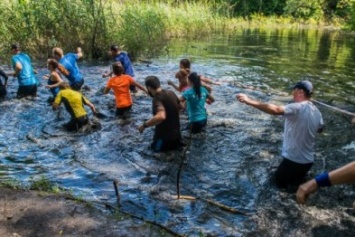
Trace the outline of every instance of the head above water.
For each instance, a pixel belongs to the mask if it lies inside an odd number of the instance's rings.
[[[70,86],[68,82],[61,82],[58,86],[60,90],[66,89],[70,89]]]
[[[124,69],[121,63],[120,62],[116,62],[112,64],[112,68],[113,72],[116,76],[119,76],[123,74],[124,73]]]
[[[161,90],[161,84],[159,78],[155,76],[149,76],[145,78],[145,85],[147,89],[149,95],[152,97],[159,91]]]
[[[200,99],[201,97],[201,81],[200,76],[195,72],[191,72],[193,73],[190,73],[188,77],[188,81],[190,85],[191,86],[192,86],[195,92]]]
[[[19,53],[21,49],[20,44],[16,43],[15,43],[11,45],[11,52],[14,54],[18,53],[18,51]]]
[[[55,47],[54,49],[53,47],[52,53],[54,58],[58,60],[62,58],[64,55],[63,50],[61,48],[57,47]]]
[[[190,63],[189,59],[182,59],[181,58],[180,63],[179,65],[180,69],[184,69],[188,71],[189,72],[191,67],[191,63]]]
[[[110,47],[110,51],[117,53],[118,52],[121,50],[119,46],[117,45],[111,45]]]
[[[310,98],[312,96],[313,92],[313,86],[311,82],[307,80],[302,80],[304,81],[300,81],[294,85],[292,87],[293,90],[298,89],[303,91],[305,96],[305,97]]]

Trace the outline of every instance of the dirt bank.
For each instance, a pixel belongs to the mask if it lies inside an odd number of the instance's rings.
[[[69,199],[62,195],[58,195],[34,191],[15,190],[7,188],[0,188],[0,236],[25,237],[29,237],[34,236],[38,237],[43,236],[130,236],[171,236],[170,234],[156,226],[150,224],[124,215],[105,213],[85,203]]]

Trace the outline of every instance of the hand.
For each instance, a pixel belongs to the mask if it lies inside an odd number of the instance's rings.
[[[41,78],[45,79],[49,79],[50,76],[48,74],[46,75],[45,75]]]
[[[46,85],[45,87],[46,89],[50,89],[52,87],[50,85]]]
[[[142,132],[146,129],[145,128],[143,124],[142,125],[138,127],[138,131],[141,133],[144,133]]]
[[[315,193],[318,187],[317,183],[316,183],[315,179],[313,179],[309,181],[299,186],[299,187],[296,194],[297,202],[300,204],[305,204],[307,200],[310,195],[310,194]]]
[[[244,94],[237,94],[236,98],[238,98],[236,99],[240,101],[239,102],[247,104],[247,103],[249,100],[248,96]]]
[[[172,86],[173,84],[174,83],[170,80],[168,80],[168,85]]]
[[[104,78],[108,77],[108,74],[105,73],[101,76]]]
[[[213,82],[214,85],[218,85],[221,86],[223,84],[220,82]]]

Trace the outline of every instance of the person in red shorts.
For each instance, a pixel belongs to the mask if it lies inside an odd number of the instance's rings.
[[[106,87],[104,89],[103,93],[106,94],[112,89],[114,92],[116,100],[116,116],[124,118],[126,117],[127,113],[131,110],[133,102],[130,93],[130,86],[133,85],[140,89],[148,94],[147,90],[130,76],[124,73],[124,69],[121,63],[112,63],[113,74],[114,72],[114,77],[110,78],[107,83]]]

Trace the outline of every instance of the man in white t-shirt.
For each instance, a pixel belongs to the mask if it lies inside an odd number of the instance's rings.
[[[311,96],[313,93],[313,87],[310,81],[300,81],[292,87],[293,91],[292,92],[294,102],[285,106],[280,106],[268,103],[264,103],[251,99],[246,94],[239,94],[236,96],[239,101],[272,115],[283,115],[285,119],[284,133],[283,138],[282,155],[283,159],[275,174],[277,184],[281,187],[286,187],[290,185],[294,186],[302,183],[305,176],[312,166],[314,161],[314,153],[315,137],[317,132],[320,132],[324,125],[321,113],[310,100]]]

